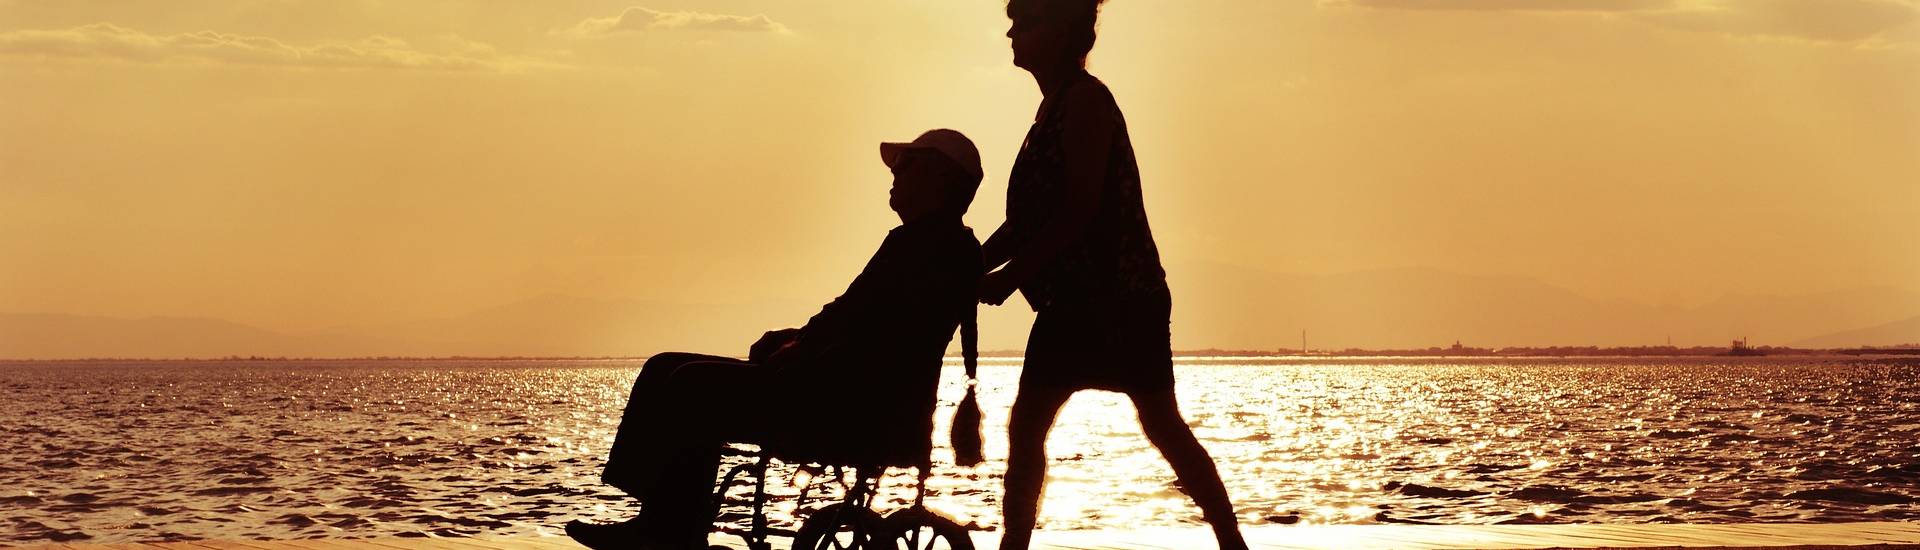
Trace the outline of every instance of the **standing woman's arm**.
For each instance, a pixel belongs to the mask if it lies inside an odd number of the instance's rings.
[[[987,239],[982,245],[982,254],[984,262],[984,268],[990,271],[1006,263],[1011,257],[1011,243],[1013,230],[1010,224],[1002,223]]]
[[[994,252],[1005,253],[1007,248],[1015,246],[1004,268],[988,274],[982,282],[982,300],[997,305],[1061,251],[1079,239],[1098,211],[1103,192],[1112,142],[1117,126],[1110,97],[1102,85],[1081,85],[1070,88],[1062,99],[1062,146],[1065,166],[1064,199],[1058,211],[1054,212],[1040,229],[1026,243],[999,243],[1005,224],[988,240],[995,248],[986,255],[990,266],[995,262]]]

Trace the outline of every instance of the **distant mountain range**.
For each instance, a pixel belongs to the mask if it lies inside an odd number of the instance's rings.
[[[1525,278],[1466,275],[1428,269],[1394,269],[1319,276],[1275,273],[1218,264],[1188,264],[1169,267],[1176,305],[1172,331],[1176,348],[1266,349],[1297,348],[1304,328],[1311,349],[1420,348],[1460,343],[1480,347],[1578,345],[1621,346],[1654,345],[1719,345],[1746,336],[1755,344],[1835,348],[1920,342],[1920,294],[1885,287],[1795,296],[1728,296],[1698,308],[1679,308],[1593,300],[1571,291]],[[0,314],[0,358],[300,356],[631,356],[673,350],[739,355],[765,329],[801,325],[829,295],[812,302],[714,305],[545,295],[449,317],[312,332],[282,332],[216,319],[165,317],[134,319],[31,313]],[[981,309],[983,349],[1021,349],[1033,314],[1017,299],[1005,307]]]
[[[1665,307],[1630,302],[1597,300],[1528,278],[1468,275],[1421,268],[1382,270],[1319,276],[1274,273],[1217,264],[1202,264],[1171,267],[1169,277],[1176,296],[1174,331],[1176,347],[1298,348],[1301,330],[1306,330],[1310,349],[1414,348],[1461,343],[1482,347],[1571,345],[1628,346],[1657,345],[1724,345],[1734,338],[1750,338],[1755,345],[1785,345],[1861,327],[1876,326],[1920,315],[1920,293],[1891,288],[1869,288],[1793,296],[1729,295],[1697,308]],[[1869,338],[1835,338],[1827,341],[1837,346],[1900,343]]]
[[[1920,346],[1920,316],[1876,326],[1835,333],[1799,341],[1793,344],[1797,347],[1816,348],[1832,348],[1866,346],[1888,346],[1901,345]]]
[[[167,357],[205,354],[209,350],[232,350],[215,353],[257,353],[280,349],[289,349],[294,342],[284,335],[236,323],[206,319],[157,317],[129,319],[51,314],[12,314],[0,314],[0,356],[11,358],[51,358],[85,356],[116,357]]]

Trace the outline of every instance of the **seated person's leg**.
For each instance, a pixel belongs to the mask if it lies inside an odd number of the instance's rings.
[[[693,363],[743,363],[732,358],[688,353],[662,353],[649,358],[636,378],[602,476],[602,481],[636,497],[640,497],[652,483],[662,465],[647,449],[666,436],[660,432],[671,428],[671,391],[665,389],[675,372],[685,365]]]
[[[764,381],[769,379],[770,367],[730,360],[690,362],[676,369],[665,387],[672,396],[668,401],[674,409],[662,413],[660,420],[673,427],[659,445],[650,449],[664,463],[657,482],[642,498],[643,508],[650,524],[674,536],[703,537],[710,531],[716,503],[712,499],[720,462],[720,453],[725,443],[744,439],[749,424],[766,421],[758,412],[764,411]]]

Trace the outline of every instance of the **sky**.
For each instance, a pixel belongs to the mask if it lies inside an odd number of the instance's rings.
[[[448,316],[543,295],[735,305],[822,302],[841,291],[895,221],[885,204],[889,176],[874,145],[938,127],[960,129],[980,144],[987,175],[968,222],[983,237],[1002,220],[1006,174],[1040,97],[1030,77],[1011,66],[1001,1],[282,0],[0,0],[0,312],[219,318],[287,332]],[[1920,290],[1920,0],[1110,0],[1090,68],[1115,90],[1137,150],[1151,219],[1177,293],[1213,282],[1181,277],[1181,265],[1206,265],[1314,276],[1408,268],[1533,280],[1600,300],[1693,307],[1727,295],[1795,295],[1874,287]],[[1213,345],[1199,334],[1175,345]]]

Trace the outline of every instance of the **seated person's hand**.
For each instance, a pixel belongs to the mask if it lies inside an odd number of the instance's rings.
[[[1017,283],[1005,268],[987,274],[981,278],[978,288],[979,300],[983,303],[996,306],[1002,305],[1017,287]]]
[[[776,353],[796,341],[802,330],[795,328],[787,328],[766,332],[750,348],[749,361],[757,363],[764,363]]]

